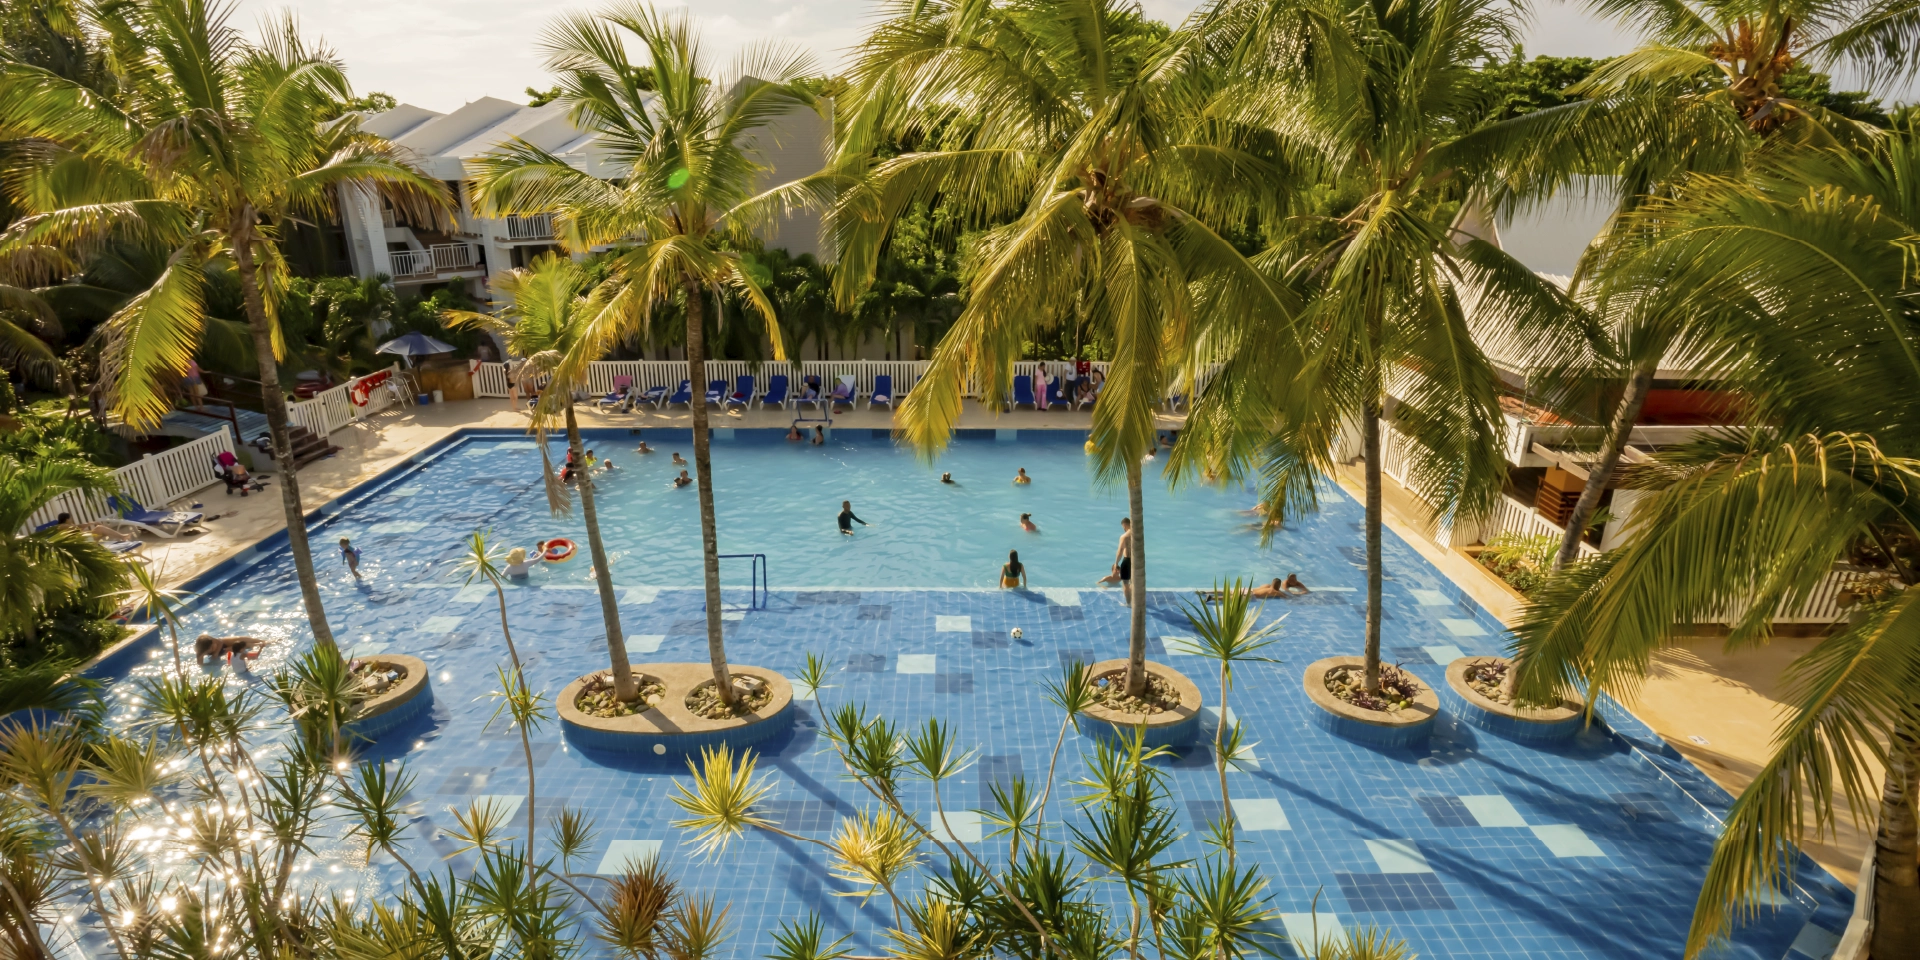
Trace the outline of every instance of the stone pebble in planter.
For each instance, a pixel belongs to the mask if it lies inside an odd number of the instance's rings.
[[[1410,703],[1397,711],[1381,711],[1363,708],[1340,699],[1327,687],[1328,675],[1340,668],[1364,669],[1365,658],[1356,656],[1338,656],[1315,661],[1306,668],[1303,678],[1305,692],[1316,708],[1310,715],[1315,725],[1345,739],[1373,746],[1391,747],[1408,746],[1424,742],[1430,735],[1439,710],[1439,697],[1429,685],[1420,682]]]
[[[1475,688],[1477,678],[1470,676],[1470,671],[1490,667],[1487,679],[1478,683],[1498,691],[1498,674],[1502,674],[1509,661],[1499,657],[1461,657],[1447,666],[1447,707],[1466,722],[1503,738],[1522,743],[1549,743],[1563,741],[1576,735],[1583,726],[1583,702],[1566,698],[1554,707],[1519,707],[1504,703]]]
[[[575,680],[562,690],[556,702],[565,737],[583,750],[605,753],[679,758],[698,755],[701,749],[726,743],[735,749],[765,741],[793,727],[792,687],[785,677],[775,671],[753,666],[730,665],[730,671],[742,688],[760,687],[765,697],[754,696],[749,702],[759,701],[759,705],[743,716],[713,720],[696,714],[687,699],[713,683],[710,663],[658,663],[633,665],[633,670],[643,687],[657,683],[662,690],[646,709],[623,716],[601,718],[580,709],[581,694],[604,684],[605,670]]]
[[[376,740],[418,716],[431,707],[433,700],[428,668],[422,659],[404,655],[383,654],[357,660],[363,672],[373,675],[374,695],[364,705],[360,716],[344,726],[344,732],[363,740]]]
[[[1146,746],[1183,747],[1193,745],[1200,731],[1201,696],[1196,686],[1180,672],[1162,664],[1149,661],[1145,664],[1150,677],[1158,677],[1178,698],[1178,706],[1153,713],[1133,713],[1098,705],[1088,708],[1082,716],[1082,731],[1095,738],[1129,736],[1143,723],[1146,727]],[[1123,676],[1129,662],[1124,658],[1097,662],[1088,668],[1090,676],[1097,678],[1117,672]]]

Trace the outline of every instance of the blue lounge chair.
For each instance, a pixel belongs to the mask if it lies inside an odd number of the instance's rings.
[[[1065,405],[1070,408],[1071,381],[1058,376],[1049,381],[1047,388],[1047,403],[1049,408]],[[1067,394],[1063,398],[1063,384],[1067,384],[1066,388]]]
[[[705,403],[715,405],[721,405],[728,394],[727,385],[724,379],[710,381],[706,391]]]
[[[893,406],[892,380],[890,375],[876,375],[873,390],[869,397],[869,410],[877,403],[885,404],[891,410]]]
[[[662,404],[667,395],[667,389],[663,385],[648,388],[643,392],[636,392],[633,396],[634,403],[650,403],[657,407]]]
[[[665,402],[666,407],[675,404],[685,404],[691,407],[692,394],[689,380],[682,380],[679,386],[675,391]]]
[[[726,399],[724,405],[737,405],[743,409],[749,406],[755,395],[755,379],[751,376],[736,377],[735,389]]]
[[[626,402],[632,387],[632,378],[627,376],[619,376],[614,378],[612,391],[596,401],[595,406],[601,408],[616,406]]]
[[[197,523],[204,518],[204,513],[188,511],[160,511],[148,510],[127,494],[119,494],[108,497],[108,505],[117,515],[103,518],[102,522],[111,525],[115,524],[146,531],[165,538],[174,538],[188,525]]]
[[[858,397],[854,375],[841,375],[838,380],[829,397],[830,410],[834,409],[835,404],[846,403],[850,412],[853,409]]]
[[[1032,377],[1023,375],[1014,377],[1013,382],[1013,398],[1008,404],[1009,411],[1018,406],[1023,404],[1037,409],[1032,387]]]
[[[828,397],[822,393],[819,376],[807,376],[803,378],[804,389],[793,398],[793,403],[796,407],[801,404],[813,404],[816,408],[821,404],[828,402]]]
[[[784,409],[788,403],[788,377],[784,375],[772,375],[769,379],[766,391],[760,398],[760,405],[762,409],[771,404]]]

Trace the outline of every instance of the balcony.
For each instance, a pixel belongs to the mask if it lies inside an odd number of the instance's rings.
[[[396,226],[396,215],[394,210],[390,208],[382,208],[381,212],[381,216],[383,227],[392,228]]]
[[[468,244],[436,244],[424,250],[397,251],[389,254],[395,279],[431,276],[440,272],[476,268],[478,265],[473,246]]]
[[[551,240],[553,236],[550,213],[530,216],[510,216],[505,219],[506,239],[511,242],[526,241],[540,241]]]

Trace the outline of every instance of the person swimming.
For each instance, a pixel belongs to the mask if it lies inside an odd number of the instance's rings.
[[[844,535],[853,535],[852,523],[857,522],[864,526],[869,526],[867,522],[857,517],[852,511],[850,501],[843,501],[841,510],[837,519],[839,531]]]
[[[203,664],[209,659],[217,660],[224,657],[230,663],[234,654],[241,654],[245,660],[257,658],[259,650],[266,642],[250,636],[217,637],[207,634],[203,634],[195,640],[196,661]]]
[[[1031,479],[1027,474],[1023,467],[1018,468],[1017,474],[1012,482],[1017,485],[1031,484]]]
[[[1020,525],[1023,530],[1030,533],[1039,531],[1036,524],[1032,521],[1030,513],[1021,513],[1019,521]]]
[[[505,569],[506,576],[511,579],[525,579],[529,577],[532,563],[527,552],[524,548],[514,547],[507,556],[507,565]]]
[[[1311,592],[1299,579],[1296,573],[1289,573],[1283,585],[1284,589],[1290,594],[1295,595],[1306,595]]]
[[[1008,589],[1014,589],[1025,588],[1027,581],[1027,572],[1018,557],[1017,550],[1010,550],[1008,562],[1004,564],[1000,573],[1000,587]]]
[[[817,426],[813,428],[813,435],[811,441],[811,445],[824,445],[825,441],[824,431],[823,427]]]
[[[634,452],[641,454],[651,454],[657,452],[654,448],[652,448],[642,439]]]
[[[799,442],[805,440],[805,435],[801,432],[796,424],[791,426],[789,431],[785,439],[790,442]]]
[[[688,462],[682,456],[678,451],[672,453],[672,461],[675,465],[686,466]]]
[[[952,478],[951,472],[943,472],[940,483],[954,485],[957,483]]]
[[[689,476],[687,470],[680,470],[679,476],[673,479],[673,484],[677,489],[693,483],[693,479]]]

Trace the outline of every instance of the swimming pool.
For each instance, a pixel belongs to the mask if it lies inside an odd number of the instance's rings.
[[[1266,618],[1286,616],[1272,662],[1242,668],[1234,708],[1254,742],[1252,769],[1231,775],[1247,858],[1261,864],[1284,929],[1304,935],[1317,904],[1321,925],[1388,927],[1425,958],[1677,957],[1726,797],[1629,716],[1609,707],[1606,726],[1547,749],[1510,743],[1443,716],[1429,744],[1380,750],[1337,740],[1312,725],[1298,672],[1315,658],[1359,652],[1362,630],[1359,505],[1339,492],[1263,550],[1248,527],[1248,492],[1148,485],[1150,655],[1185,671],[1212,704],[1220,693],[1204,662],[1188,654],[1179,591],[1229,575],[1302,575],[1314,595],[1267,605]],[[794,674],[811,651],[833,665],[829,702],[856,701],[905,724],[943,718],[980,757],[948,795],[950,808],[976,805],[995,781],[1042,774],[1059,716],[1033,686],[1067,659],[1121,655],[1129,614],[1117,591],[1091,587],[1110,561],[1122,496],[1090,486],[1079,434],[967,436],[931,467],[876,436],[840,437],[820,450],[742,431],[714,442],[722,552],[767,553],[775,590],[763,609],[746,609],[746,568],[728,567],[727,639],[732,658]],[[517,735],[488,723],[494,665],[504,658],[491,591],[463,587],[452,571],[464,533],[481,527],[514,544],[556,534],[582,537],[578,522],[547,515],[536,450],[524,436],[476,433],[454,438],[325,508],[316,543],[348,535],[365,551],[364,581],[350,579],[332,551],[318,550],[323,591],[338,637],[357,652],[408,651],[429,663],[436,692],[432,713],[380,742],[372,756],[406,761],[419,805],[407,850],[428,862],[450,852],[451,808],[488,796],[511,808],[524,802],[526,778]],[[550,724],[534,737],[542,816],[569,805],[595,817],[600,835],[584,869],[606,873],[637,853],[658,852],[690,891],[731,901],[736,931],[728,956],[763,956],[777,922],[813,910],[859,954],[881,953],[882,905],[849,899],[815,851],[752,834],[717,861],[703,861],[670,822],[682,814],[668,799],[684,772],[670,765],[582,756]],[[705,648],[693,491],[667,487],[674,435],[647,431],[662,452],[641,464],[625,431],[590,433],[595,450],[618,457],[601,502],[630,653],[639,660],[699,661]],[[1391,532],[1386,536],[1386,655],[1436,685],[1449,658],[1500,650],[1500,625]],[[583,558],[509,589],[508,609],[533,688],[549,694],[605,662],[599,609]],[[216,572],[182,631],[248,632],[281,641],[234,684],[256,683],[308,638],[286,552],[266,549]],[[817,704],[799,703],[796,732],[765,747],[774,814],[797,833],[826,837],[836,817],[866,804],[817,737]],[[1805,859],[1797,886],[1742,934],[1727,956],[1767,960],[1816,949],[1844,925],[1851,895]],[[1219,810],[1212,760],[1200,746],[1168,766],[1186,837],[1172,855],[1200,855],[1198,833]],[[369,897],[395,894],[405,873],[386,860],[356,861],[350,841],[321,843],[302,873]],[[1033,566],[1035,591],[985,589],[1010,546]],[[843,498],[874,526],[842,538],[832,520]],[[1062,782],[1083,774],[1079,743],[1062,753]],[[1014,524],[1019,512],[1033,512],[1043,533],[1024,536]],[[1036,482],[1023,490],[1007,482],[1022,465]],[[944,469],[962,482],[956,490],[936,482]]]

